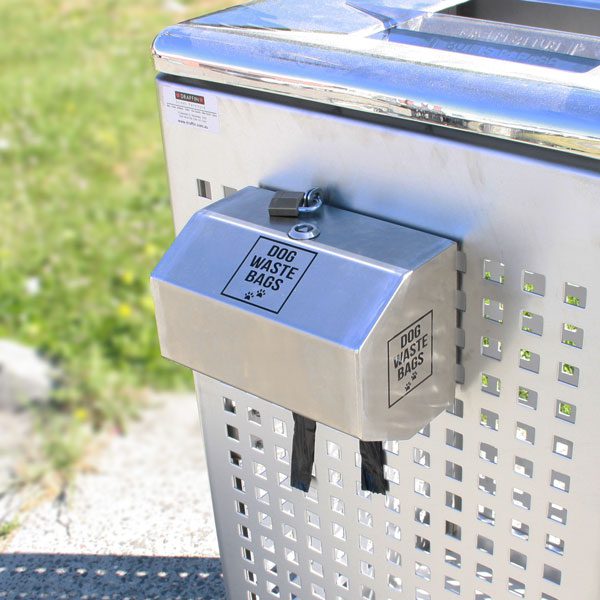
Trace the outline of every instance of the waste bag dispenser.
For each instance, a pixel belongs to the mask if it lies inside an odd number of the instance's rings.
[[[231,600],[437,600],[452,599],[600,600],[600,534],[600,473],[597,469],[600,373],[599,264],[600,260],[600,4],[589,0],[296,0],[262,0],[166,28],[155,40],[153,51],[176,238],[151,276],[162,354],[193,370],[201,415],[225,585]]]
[[[298,217],[277,216],[279,193],[249,187],[198,212],[190,220],[154,272],[152,279],[161,346],[164,356],[211,377],[364,440],[409,439],[454,400],[456,353],[456,244],[447,239],[335,207],[323,206],[312,212],[298,212]]]

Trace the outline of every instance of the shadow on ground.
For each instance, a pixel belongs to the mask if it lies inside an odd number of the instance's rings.
[[[148,600],[152,599],[171,600],[225,600],[225,593],[221,575],[221,566],[219,558],[193,558],[126,556],[108,555],[104,556],[55,554],[0,554],[0,599],[89,600]]]

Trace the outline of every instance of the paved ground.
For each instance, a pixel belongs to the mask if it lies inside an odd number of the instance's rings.
[[[67,497],[43,503],[29,514],[0,557],[0,598],[49,599],[105,599],[115,600],[156,598],[169,599],[220,600],[224,597],[216,537],[214,532],[207,473],[195,401],[192,396],[168,396],[159,398],[159,406],[148,411],[140,422],[134,424],[127,436],[114,438],[95,463],[93,470],[79,475]]]
[[[29,452],[32,438],[32,424],[29,411],[0,407],[0,523],[9,523],[39,494],[39,490],[32,487],[21,489],[16,485],[20,477],[19,468]]]

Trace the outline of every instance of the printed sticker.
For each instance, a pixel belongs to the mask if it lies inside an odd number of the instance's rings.
[[[388,342],[388,406],[391,407],[411,392],[432,375],[433,369],[433,311],[429,311],[390,340]]]
[[[316,257],[318,253],[261,236],[252,247],[223,290],[222,295],[260,308],[276,314],[280,311]]]
[[[199,90],[185,86],[169,86],[162,87],[163,109],[165,117],[168,122],[196,128],[202,130],[215,133],[219,131],[218,100],[215,95]]]

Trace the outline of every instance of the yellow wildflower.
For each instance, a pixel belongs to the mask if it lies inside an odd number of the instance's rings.
[[[87,421],[89,417],[89,413],[87,409],[81,407],[76,409],[73,414],[74,419],[79,422],[82,423]]]
[[[119,317],[126,319],[130,317],[132,317],[131,316],[133,312],[131,305],[127,303],[120,303],[117,309],[117,313]]]
[[[135,278],[135,276],[133,272],[129,270],[127,270],[120,273],[120,281],[126,285],[130,285],[134,282]]]
[[[144,254],[149,257],[156,257],[159,253],[159,249],[155,244],[151,243],[147,243],[144,247]]]

